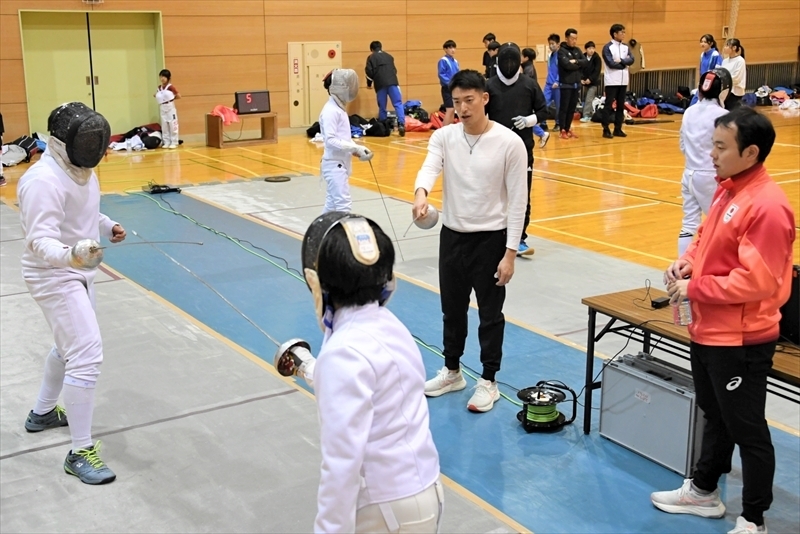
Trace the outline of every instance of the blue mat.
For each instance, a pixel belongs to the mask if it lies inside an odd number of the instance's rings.
[[[472,414],[465,409],[470,389],[430,400],[431,427],[440,455],[443,473],[534,532],[638,532],[728,532],[740,508],[740,473],[725,486],[731,510],[723,521],[686,516],[670,516],[654,509],[649,500],[649,492],[679,487],[682,477],[599,436],[596,416],[592,435],[582,434],[582,411],[578,411],[576,423],[552,434],[526,434],[515,419],[520,408],[503,399],[488,414]],[[130,242],[138,241],[132,230],[148,241],[169,240],[204,241],[204,247],[166,243],[159,247],[213,287],[270,335],[279,340],[302,336],[318,351],[322,336],[313,314],[311,297],[304,283],[290,273],[248,253],[231,241],[161,209],[153,197],[104,195],[101,209],[128,229]],[[106,263],[133,281],[154,292],[269,363],[276,347],[199,280],[148,245],[106,249]],[[560,379],[578,392],[582,388],[585,353],[507,322],[505,334],[503,368],[497,379],[521,389],[544,379]],[[183,195],[165,195],[175,209],[225,234],[249,241],[282,258],[294,269],[300,268],[300,240]],[[800,438],[772,428],[779,468],[775,480],[775,503],[767,516],[771,532],[797,532],[800,524]],[[402,280],[389,306],[412,333],[429,344],[441,346],[442,326],[438,294]],[[463,363],[480,370],[476,310],[469,310],[471,330]],[[420,348],[429,377],[444,364],[442,359],[431,351]],[[566,402],[559,408],[569,416],[571,408]],[[503,392],[515,399],[514,391],[503,386]],[[599,406],[599,392],[595,392],[594,406]]]

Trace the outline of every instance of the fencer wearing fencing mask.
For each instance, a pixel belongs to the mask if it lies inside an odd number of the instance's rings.
[[[521,64],[521,55],[519,47],[514,43],[504,43],[501,47],[497,57],[497,66],[498,76],[505,85],[511,85],[515,83],[519,77],[521,72],[520,68]]]
[[[393,267],[395,254],[393,243],[377,224],[364,217],[348,213],[331,212],[318,217],[307,230],[302,244],[302,259],[306,281],[314,297],[315,313],[326,331],[313,374],[313,385],[319,414],[322,463],[314,532],[437,532],[444,499],[439,473],[438,455],[430,433],[428,408],[424,395],[425,372],[420,352],[409,331],[385,305],[394,287]]]
[[[108,121],[101,115],[80,102],[72,102],[60,106],[51,112],[48,121],[48,129],[51,135],[48,141],[48,146],[50,153],[64,172],[79,184],[84,185],[92,174],[92,170],[99,164],[109,145],[111,133]]]
[[[357,96],[359,87],[359,82],[357,73],[351,69],[335,69],[324,79],[324,84],[330,95],[334,97],[344,110],[347,104],[355,100]]]
[[[358,76],[353,69],[335,69],[323,78],[323,85],[330,95],[328,102],[323,106],[319,118],[320,131],[325,145],[321,163],[321,174],[326,183],[326,197],[323,213],[334,211],[349,212],[352,204],[350,194],[349,182],[352,166],[352,155],[358,156],[361,161],[372,160],[373,152],[352,140],[351,126],[346,110],[347,104],[355,99],[358,93]]]

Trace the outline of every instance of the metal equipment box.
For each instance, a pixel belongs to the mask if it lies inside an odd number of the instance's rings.
[[[654,359],[648,354],[640,353],[635,356],[626,354],[621,361],[613,361],[604,368],[601,387],[600,432],[602,436],[662,465],[688,478],[700,454],[704,420],[703,413],[696,405],[692,378],[689,372]]]

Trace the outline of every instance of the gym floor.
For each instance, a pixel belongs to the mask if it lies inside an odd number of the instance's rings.
[[[321,149],[299,134],[282,134],[279,144],[211,149],[190,140],[178,150],[111,154],[98,171],[104,193],[102,210],[129,230],[128,243],[165,240],[202,241],[202,246],[174,244],[109,248],[97,282],[98,310],[105,350],[93,434],[103,442],[103,457],[119,477],[112,485],[94,488],[64,474],[61,465],[70,443],[67,428],[27,435],[22,425],[38,389],[43,359],[52,343],[48,327],[20,277],[19,260],[23,245],[13,189],[24,167],[7,169],[10,185],[0,191],[5,204],[0,206],[0,507],[4,532],[309,532],[313,523],[319,464],[318,426],[313,398],[304,385],[278,376],[270,365],[275,347],[262,331],[279,340],[302,336],[318,351],[321,339],[305,284],[298,277],[301,235],[325,201],[317,173]],[[537,254],[518,261],[506,304],[507,326],[501,388],[506,397],[489,414],[470,414],[465,408],[470,390],[430,400],[431,426],[440,455],[448,495],[442,532],[727,532],[740,509],[741,473],[738,462],[721,486],[729,512],[723,520],[667,515],[652,508],[649,492],[678,487],[683,477],[598,435],[598,412],[590,436],[582,434],[580,406],[575,423],[553,434],[526,434],[516,421],[515,390],[545,379],[559,380],[581,392],[587,331],[582,297],[643,286],[648,278],[658,288],[664,267],[674,255],[681,214],[679,183],[682,165],[674,122],[628,127],[629,138],[605,143],[596,125],[580,125],[578,141],[551,140],[544,150],[537,149],[530,244]],[[437,292],[437,232],[408,228],[414,176],[424,157],[427,134],[364,140],[377,154],[373,161],[381,193],[367,164],[354,162],[353,211],[372,218],[397,239],[400,286],[389,306],[417,337],[428,374],[440,368],[441,317]],[[769,396],[768,413],[778,460],[774,503],[766,518],[771,532],[800,531],[800,406]],[[772,113],[779,139],[767,165],[800,214],[800,119]],[[638,351],[623,338],[605,337],[597,348],[604,357]],[[465,364],[478,370],[477,317],[473,309]],[[182,194],[145,195],[140,187],[151,181],[184,187]],[[260,176],[282,174],[292,178],[286,183],[265,183]],[[567,402],[558,409],[571,416]]]

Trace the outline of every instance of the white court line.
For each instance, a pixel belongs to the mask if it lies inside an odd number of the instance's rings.
[[[794,179],[790,180],[787,180],[775,182],[778,184],[782,184],[795,183],[800,182],[800,179]]]
[[[590,169],[636,177],[648,179],[656,181],[666,182],[674,185],[680,183],[679,181],[655,177],[622,171],[610,168],[606,168],[588,165],[562,160],[553,160],[545,158],[539,158],[547,161],[551,161],[555,163],[563,161],[564,164],[576,166]]]
[[[611,153],[607,153],[605,154],[589,155],[577,157],[573,157],[560,159],[556,160],[550,160],[553,161],[569,161],[581,159],[600,157],[614,155]],[[546,159],[544,158],[539,158],[542,159]]]
[[[774,173],[769,173],[771,177],[791,174],[795,174],[800,173],[800,169],[796,169],[794,170],[786,171]]]
[[[568,178],[572,179],[609,187],[614,187],[654,195],[658,195],[658,192],[655,192],[641,189],[604,182],[583,178],[571,175],[562,174],[549,171],[534,167],[534,173],[538,172],[560,177]]]
[[[613,212],[645,207],[648,207],[661,204],[660,202],[651,202],[651,203],[615,208],[590,212],[585,212],[576,214],[552,217],[548,218],[532,220],[531,223],[539,223],[544,222],[584,216],[608,213]]]
[[[779,146],[787,147],[800,148],[800,145],[795,144],[779,143],[774,143],[774,145]]]

